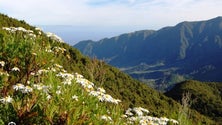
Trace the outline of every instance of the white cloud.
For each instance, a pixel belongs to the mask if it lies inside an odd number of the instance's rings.
[[[1,11],[7,14],[16,18],[22,19],[32,24],[49,24],[78,25],[119,26],[127,26],[131,27],[136,26],[147,28],[158,28],[169,25],[174,25],[180,21],[189,20],[199,20],[212,18],[216,16],[220,16],[222,10],[221,6],[222,2],[221,0],[23,0],[21,3],[21,0],[0,0],[0,5]]]

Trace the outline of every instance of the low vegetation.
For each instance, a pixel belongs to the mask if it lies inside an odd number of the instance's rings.
[[[189,93],[190,95],[190,108],[194,109],[204,115],[211,118],[219,123],[222,123],[222,85],[221,83],[207,82],[202,82],[190,80],[178,84],[170,91],[165,94],[170,97],[180,102],[183,96],[183,93]]]

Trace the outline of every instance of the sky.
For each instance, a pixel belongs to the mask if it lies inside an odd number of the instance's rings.
[[[0,12],[21,20],[25,20],[29,24],[37,26],[60,25],[60,27],[64,25],[72,26],[73,30],[69,29],[71,28],[64,29],[69,35],[73,34],[73,41],[75,40],[75,42],[70,41],[68,43],[74,44],[77,41],[89,39],[96,40],[102,39],[104,37],[109,37],[117,35],[123,33],[131,32],[139,30],[150,29],[157,30],[163,27],[168,26],[173,26],[180,22],[185,21],[194,21],[205,20],[217,17],[222,15],[222,0],[0,0]],[[59,27],[56,27],[57,31],[54,32],[62,34],[63,31],[59,31]],[[51,27],[50,30],[56,30]]]

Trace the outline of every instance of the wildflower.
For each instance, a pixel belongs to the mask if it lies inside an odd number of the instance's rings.
[[[33,91],[33,88],[29,87],[31,86],[26,86],[22,91],[22,93],[29,93]]]
[[[0,75],[4,75],[8,76],[10,75],[6,72],[1,72],[0,70]]]
[[[37,27],[36,26],[35,30],[40,31],[42,31],[41,28]]]
[[[32,90],[34,89],[29,86],[24,86],[23,84],[19,83],[15,85],[13,85],[13,89],[17,91],[21,91],[23,93],[28,93],[34,91]]]
[[[38,69],[37,75],[40,75],[44,73],[48,73],[50,71],[45,69],[40,69],[39,71]]]
[[[19,27],[15,29],[19,31],[27,32],[27,30],[26,29],[22,27]]]
[[[134,109],[133,107],[133,111],[139,116],[143,116],[143,114],[144,112],[149,113],[149,111],[143,108],[139,107],[135,107]]]
[[[36,74],[33,72],[31,72],[30,75],[34,76]]]
[[[115,104],[117,104],[122,101],[118,99],[114,99],[113,102]]]
[[[131,111],[133,110],[130,108],[128,109],[127,109],[125,114],[129,116],[133,116],[133,113]]]
[[[104,115],[100,117],[102,118],[100,119],[107,121],[113,121],[111,117],[106,115]]]
[[[37,54],[33,52],[32,55],[37,56]]]
[[[17,91],[18,90],[23,90],[25,87],[23,84],[19,83],[15,85],[13,85],[13,89]]]
[[[19,71],[21,70],[17,67],[15,67],[10,70],[15,71],[21,72]]]
[[[102,93],[106,93],[105,89],[101,88],[99,88],[96,90]]]
[[[3,27],[2,29],[8,31],[12,30],[11,29],[7,27]]]
[[[45,51],[49,53],[50,53],[54,52],[50,49],[46,49]]]
[[[169,120],[169,119],[165,117],[161,117],[160,120],[163,121],[168,122]]]
[[[8,125],[16,125],[16,123],[14,122],[9,122]]]
[[[73,100],[78,101],[78,96],[74,95],[73,97],[72,95],[72,99],[75,99]]]
[[[38,90],[43,90],[43,92],[48,92],[48,88],[50,87],[44,85],[41,83],[39,84],[34,84],[33,87]]]
[[[121,118],[127,118],[129,116],[125,115],[121,115]]]
[[[56,93],[57,94],[59,94],[57,95],[61,94],[61,90],[57,90]]]
[[[54,64],[54,66],[60,68],[60,69],[64,67],[58,64]]]
[[[46,32],[47,37],[51,38],[51,39],[61,43],[64,43],[64,41],[58,36],[52,33],[48,32],[47,34]]]
[[[0,61],[0,64],[3,68],[5,64],[5,62],[4,61]]]
[[[10,103],[14,100],[9,96],[6,97],[1,99],[0,100],[1,102],[5,104],[8,103]]]
[[[172,119],[168,120],[174,123],[172,124],[178,124],[180,123],[176,120]]]
[[[79,79],[81,78],[82,80],[83,76],[77,73],[75,73],[76,78]]]
[[[46,98],[47,98],[47,100],[51,99],[51,95],[48,94]]]

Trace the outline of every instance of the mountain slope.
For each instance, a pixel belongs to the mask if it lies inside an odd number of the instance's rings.
[[[222,121],[222,110],[221,112],[222,106],[222,84],[220,83],[209,83],[211,82],[205,83],[197,81],[186,81],[175,85],[175,87],[173,89],[168,92],[164,93],[169,97],[171,97],[176,100],[181,100],[182,98],[183,93],[188,93],[190,94],[191,108],[196,110],[200,112],[200,113],[212,118],[212,119],[217,120],[220,124]]]
[[[170,82],[172,75],[176,75],[183,76],[184,79],[189,78],[200,80],[209,81],[222,81],[222,77],[219,76],[222,72],[222,58],[218,58],[222,56],[222,17],[218,17],[216,18],[204,21],[190,22],[183,22],[176,25],[177,26],[163,28],[157,31],[151,31],[149,30],[133,32],[134,33],[125,34],[115,37],[107,39],[103,39],[97,42],[91,41],[83,41],[78,43],[73,47],[77,48],[84,54],[92,57],[95,56],[100,59],[103,59],[112,65],[121,68],[125,72],[129,74],[135,78],[146,81],[150,81],[151,80],[158,84]]]
[[[181,106],[180,104],[140,82],[133,79],[129,76],[99,60],[93,59],[92,60],[84,56],[77,50],[65,43],[62,43],[56,35],[43,33],[40,29],[25,25],[26,29],[21,27],[24,23],[20,24],[20,21],[8,17],[4,15],[0,15],[4,17],[2,22],[7,22],[6,20],[10,20],[14,23],[8,23],[6,28],[3,23],[0,26],[0,41],[2,46],[0,46],[0,123],[3,124],[13,121],[19,124],[106,124],[123,124],[128,120],[120,116],[129,108],[136,109],[132,107],[143,107],[149,109],[151,116],[156,117],[162,116],[177,119],[180,115],[178,110]],[[203,123],[213,124],[215,122],[193,110],[192,111],[192,119],[184,119],[192,124]],[[114,100],[114,104],[108,102],[113,102],[113,98],[122,100],[121,104],[118,100]]]

